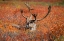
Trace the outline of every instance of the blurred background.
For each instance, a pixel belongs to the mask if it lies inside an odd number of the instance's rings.
[[[64,41],[64,0],[0,0],[0,41]],[[22,27],[25,26],[26,22],[26,19],[23,17],[22,16],[20,10],[21,8],[24,12],[25,17],[26,16],[30,16],[30,14],[27,8],[24,3],[26,2],[29,2],[29,4],[31,7],[31,8],[35,9],[30,12],[33,13],[37,14],[37,19],[40,19],[45,16],[48,10],[48,6],[51,5],[52,9],[51,7],[51,12],[50,13],[45,19],[40,21],[36,23],[37,25],[37,30],[34,32],[30,32],[29,30],[25,31],[26,30]],[[13,24],[18,25],[20,25],[21,29],[19,29],[14,26],[12,26]]]

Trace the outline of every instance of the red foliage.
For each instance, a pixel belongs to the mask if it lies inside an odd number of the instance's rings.
[[[3,6],[2,5],[0,10],[0,28],[2,30],[2,34],[7,32],[10,31],[10,32],[14,32],[15,31],[15,32],[20,32],[20,34],[18,36],[14,37],[14,39],[18,40],[18,41],[22,41],[26,39],[27,40],[30,41],[30,40],[34,40],[34,41],[38,39],[40,41],[40,39],[49,40],[49,36],[52,39],[52,37],[60,37],[61,35],[64,35],[64,28],[63,27],[64,27],[64,19],[63,18],[64,18],[64,8],[59,6],[52,6],[52,8],[50,14],[47,16],[47,18],[44,19],[44,20],[42,20],[37,23],[37,32],[34,32],[34,33],[32,32],[33,34],[29,34],[28,31],[21,30],[19,31],[19,30],[11,25],[11,23],[20,24],[21,26],[22,27],[25,24],[25,19],[21,16],[20,9],[16,8],[13,7],[13,6],[7,6],[7,5],[3,5]],[[38,14],[37,18],[42,18],[43,16],[45,16],[48,10],[47,9],[48,6],[34,6],[34,10],[33,11],[31,11],[32,13]],[[28,16],[30,14],[27,9],[23,8],[25,16]],[[7,41],[11,41],[7,39],[12,39],[12,38],[10,38],[10,36],[7,36],[7,38],[6,38]],[[31,38],[28,36],[31,35]],[[6,25],[6,27],[4,25]],[[26,38],[24,39],[24,38]],[[5,6],[5,7],[4,6]],[[31,33],[31,32],[30,33]],[[33,35],[33,36],[32,35]],[[35,36],[34,35],[35,35]],[[34,37],[33,36],[34,36]],[[33,37],[33,38],[32,37]]]

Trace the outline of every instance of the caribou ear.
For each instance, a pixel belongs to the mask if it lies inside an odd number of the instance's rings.
[[[23,10],[19,10],[21,11],[22,14],[23,12]]]

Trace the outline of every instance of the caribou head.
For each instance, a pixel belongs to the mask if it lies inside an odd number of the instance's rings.
[[[36,23],[36,22],[42,20],[48,16],[51,10],[51,6],[48,7],[48,11],[46,15],[42,18],[40,19],[36,19],[37,15],[38,14],[32,14],[30,11],[30,10],[34,10],[35,9],[31,9],[29,4],[27,3],[24,4],[28,7],[29,10],[30,15],[31,13],[30,17],[25,17],[23,14],[23,10],[21,10],[22,17],[23,16],[26,20],[26,27],[24,28],[29,29],[32,31],[36,30],[36,26],[37,28]],[[34,17],[34,19],[31,18]]]

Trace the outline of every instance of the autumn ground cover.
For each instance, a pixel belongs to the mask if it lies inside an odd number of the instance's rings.
[[[0,41],[55,41],[53,40],[58,41],[64,41],[64,7],[59,5],[60,4],[54,4],[50,3],[52,4],[48,3],[36,2],[30,2],[31,9],[32,8],[33,8],[35,9],[30,12],[33,13],[34,13],[38,15],[37,18],[38,19],[40,19],[45,16],[48,10],[49,9],[47,9],[50,4],[52,6],[50,14],[44,19],[40,21],[39,21],[35,24],[37,24],[37,30],[33,32],[31,32],[28,30],[24,31],[26,30],[22,27],[25,25],[25,21],[26,21],[24,17],[22,17],[20,10],[21,8],[24,12],[25,17],[26,16],[30,16],[30,14],[27,8],[24,4],[24,2],[0,2]],[[11,25],[14,24],[20,25],[21,29],[19,29],[14,26]]]

